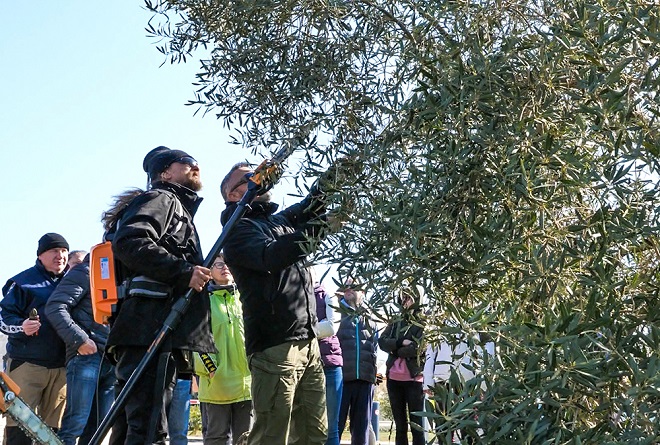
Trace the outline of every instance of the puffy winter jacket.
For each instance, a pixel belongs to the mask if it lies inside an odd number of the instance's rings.
[[[153,184],[152,189],[136,197],[121,215],[112,243],[115,259],[121,263],[124,276],[130,277],[143,276],[172,287],[168,297],[131,296],[120,301],[118,312],[113,321],[108,340],[108,347],[117,345],[128,346],[147,346],[151,344],[177,298],[187,291],[194,266],[202,264],[203,260],[197,232],[193,223],[193,217],[201,201],[195,192],[179,184],[159,181]],[[195,294],[192,301],[178,326],[169,337],[168,342],[163,348],[181,349],[202,352],[215,352],[210,325],[210,311],[208,299]]]
[[[245,325],[246,349],[248,355],[287,342],[316,338],[315,328],[317,323],[316,306],[312,277],[304,261],[307,254],[307,235],[316,236],[319,226],[311,221],[323,212],[323,208],[311,197],[276,214],[277,205],[272,203],[253,202],[243,218],[239,220],[228,236],[224,251],[225,259],[240,291]],[[236,203],[230,203],[222,215],[223,224],[227,222],[236,208]]]
[[[52,369],[65,366],[65,344],[58,335],[45,314],[45,307],[47,302],[63,274],[56,276],[46,270],[38,259],[35,265],[8,280],[2,290],[4,297],[0,303],[0,330],[8,336],[7,353],[8,357],[16,361],[26,362]],[[22,324],[29,316],[32,309],[37,309],[41,325],[37,335],[28,336],[24,334]]]
[[[251,377],[247,360],[244,343],[244,333],[242,311],[238,300],[239,295],[233,286],[229,287],[219,287],[211,286],[211,292],[209,296],[211,307],[212,330],[218,352],[209,354],[217,368],[212,378],[198,354],[194,354],[195,358],[195,372],[199,377],[199,401],[217,404],[228,404],[242,401],[250,400]]]
[[[365,380],[372,383],[376,383],[377,359],[377,348],[378,334],[376,326],[369,318],[367,311],[363,308],[354,309],[343,300],[341,302],[342,317],[337,334],[341,347],[343,359],[343,381]]]
[[[109,331],[109,327],[95,322],[93,317],[90,293],[89,268],[89,254],[81,264],[77,265],[66,274],[56,288],[47,302],[45,311],[48,318],[66,345],[66,358],[67,362],[76,355],[79,347],[89,339],[95,343],[99,352],[103,354]]]

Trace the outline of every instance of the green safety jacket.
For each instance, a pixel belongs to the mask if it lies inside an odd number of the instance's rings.
[[[208,354],[217,368],[212,377],[199,354],[195,353],[195,372],[199,377],[199,388],[198,397],[200,402],[219,404],[228,404],[251,399],[250,390],[251,380],[245,348],[244,327],[241,307],[238,300],[239,294],[235,287],[211,287],[210,299],[212,332],[218,352]]]

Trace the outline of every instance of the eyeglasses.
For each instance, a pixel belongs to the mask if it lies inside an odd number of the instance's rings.
[[[212,270],[213,268],[217,269],[221,269],[227,266],[225,262],[216,262],[211,266]]]
[[[164,170],[165,170],[170,167],[173,163],[179,163],[187,165],[191,167],[198,167],[198,162],[193,158],[189,156],[185,156],[176,159],[167,165]]]

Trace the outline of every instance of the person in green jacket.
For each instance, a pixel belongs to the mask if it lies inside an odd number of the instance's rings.
[[[244,326],[239,297],[232,275],[224,261],[224,257],[221,253],[214,261],[211,270],[212,281],[209,286],[212,332],[218,352],[214,354],[195,354],[195,372],[199,377],[199,388],[198,397],[201,405],[203,426],[203,444],[208,445],[227,445],[231,437],[235,444],[241,435],[249,430],[252,406],[250,390],[251,382],[244,342]]]

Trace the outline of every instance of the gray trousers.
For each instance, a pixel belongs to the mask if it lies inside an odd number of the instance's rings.
[[[199,402],[204,413],[205,423],[205,433],[203,439],[204,445],[227,445],[231,443],[235,444],[236,440],[245,432],[249,431],[251,418],[252,402],[249,400],[228,404],[218,404],[203,402]]]

